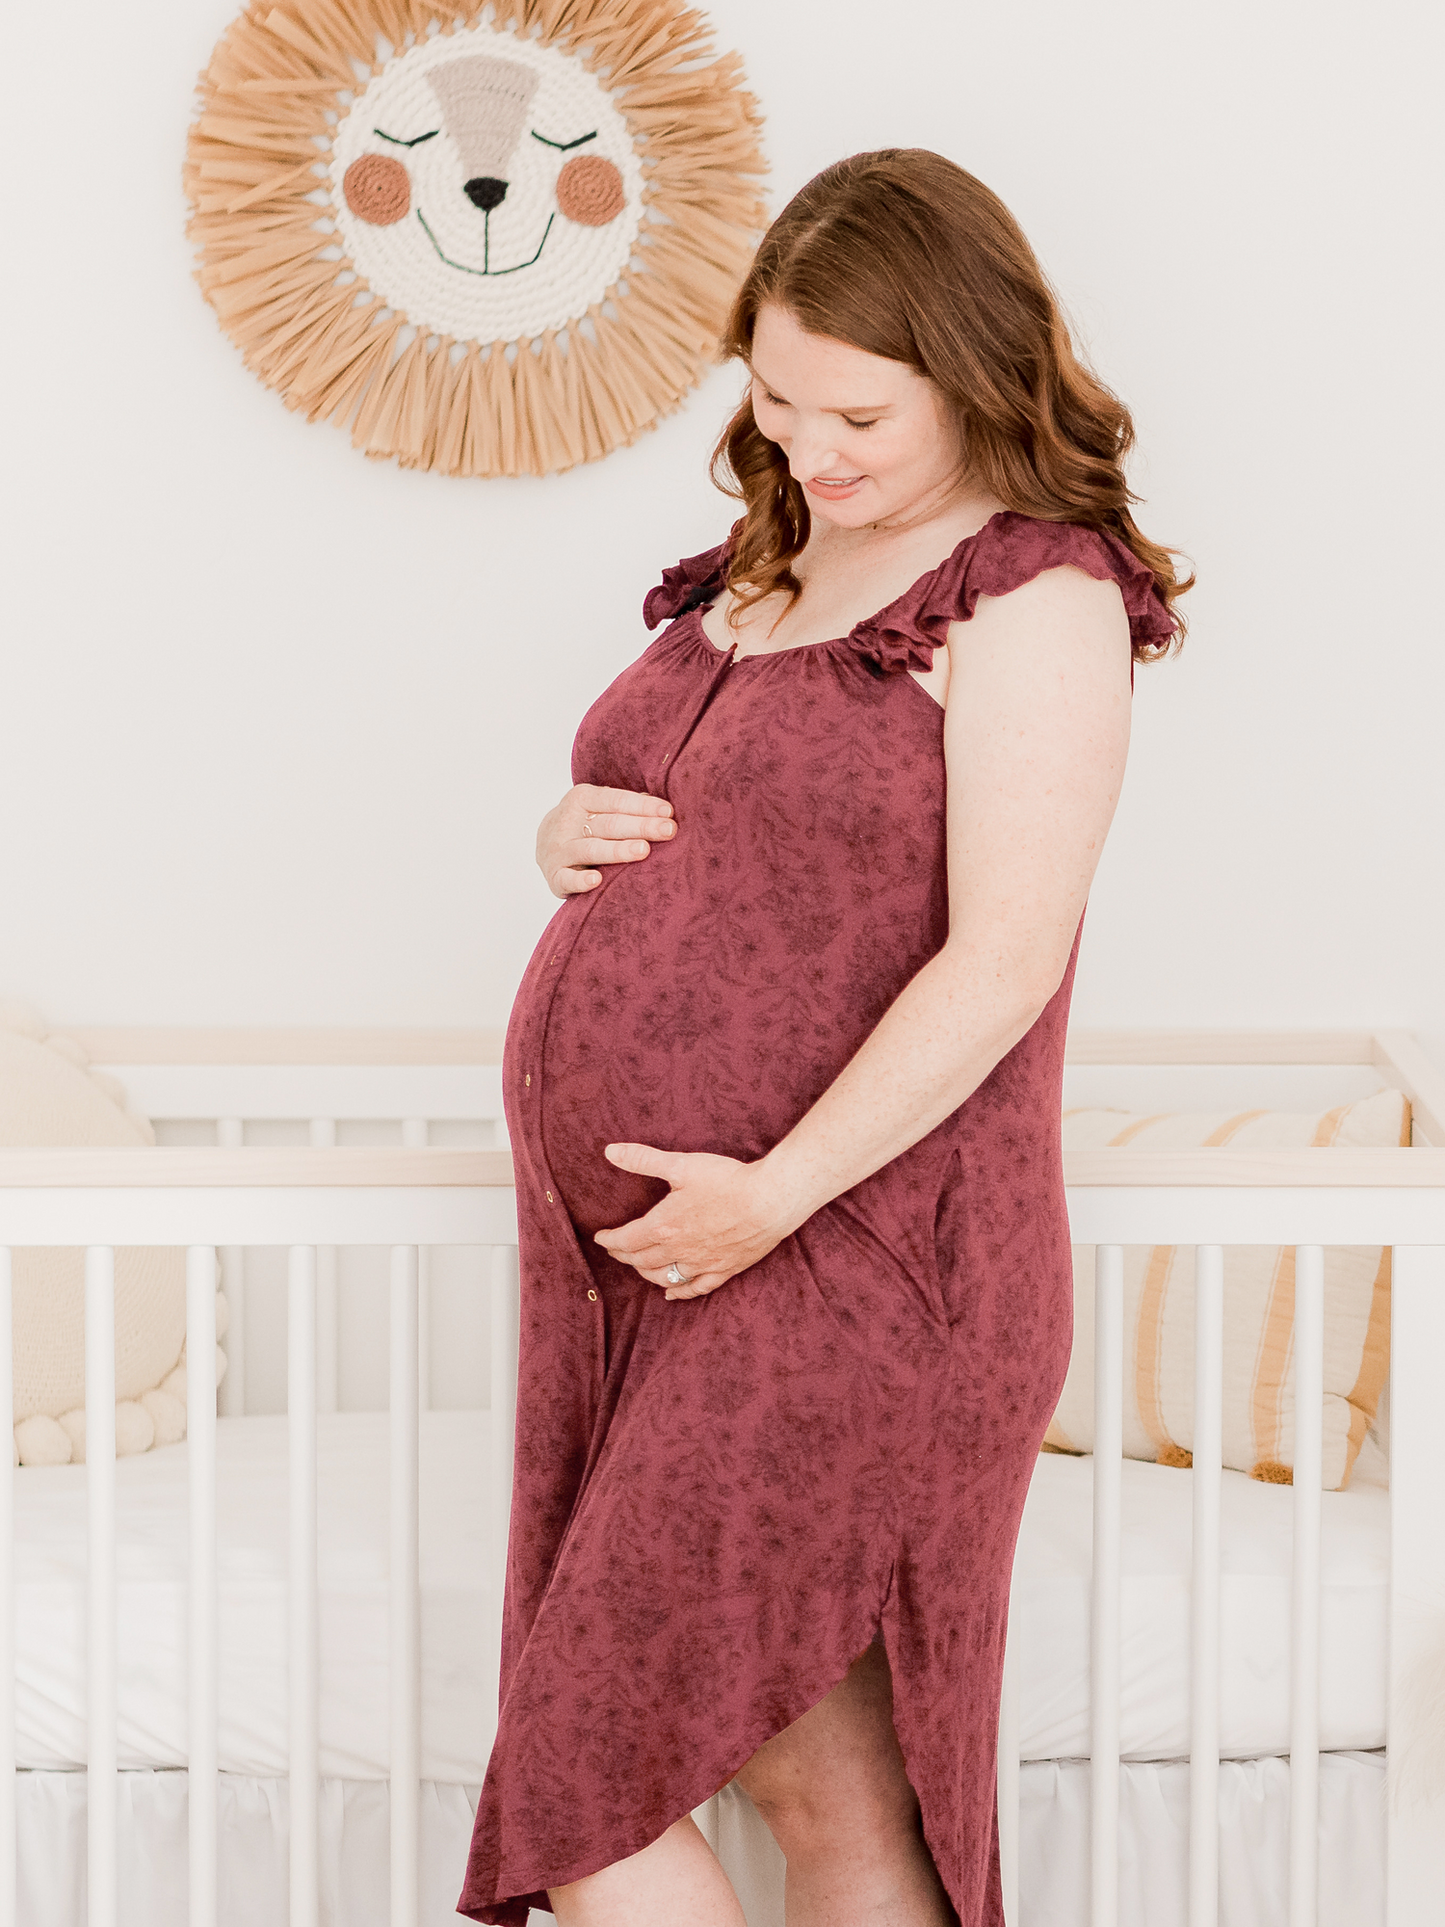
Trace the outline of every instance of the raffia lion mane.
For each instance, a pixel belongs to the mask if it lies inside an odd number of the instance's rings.
[[[204,73],[184,171],[201,288],[250,368],[306,418],[349,422],[354,446],[402,465],[460,475],[542,474],[603,456],[676,407],[715,356],[720,328],[765,216],[753,178],[762,172],[756,104],[742,88],[738,56],[714,57],[702,16],[667,0],[494,0],[484,9],[410,0],[259,0],[229,26]],[[325,187],[337,114],[383,66],[383,54],[483,24],[574,55],[599,80],[626,121],[644,177],[642,224],[625,276],[567,325],[513,345],[430,334],[375,297],[336,245],[335,210],[309,198]]]

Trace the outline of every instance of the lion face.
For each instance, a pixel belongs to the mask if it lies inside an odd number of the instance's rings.
[[[643,173],[627,124],[609,96],[578,59],[561,49],[483,25],[428,38],[392,58],[361,92],[335,131],[330,171],[334,210],[342,244],[358,272],[382,300],[422,329],[461,340],[506,341],[541,335],[585,314],[623,274],[641,226]]]
[[[759,117],[736,55],[716,53],[705,17],[687,0],[485,0],[245,0],[204,70],[184,171],[200,287],[250,367],[307,419],[344,422],[357,449],[417,469],[472,476],[556,473],[628,443],[684,399],[708,367],[766,212],[757,190]]]

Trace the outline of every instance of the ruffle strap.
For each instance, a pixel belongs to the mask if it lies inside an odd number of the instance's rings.
[[[950,622],[971,619],[979,597],[1005,595],[1052,567],[1073,566],[1097,579],[1116,581],[1122,593],[1134,648],[1157,648],[1172,639],[1175,625],[1157,591],[1153,574],[1115,535],[1078,525],[1044,522],[1006,510],[992,517],[975,535],[966,539],[945,562],[882,612],[857,626],[850,638],[860,653],[887,674],[931,669],[934,650],[946,641]]]
[[[725,542],[698,555],[681,560],[676,566],[664,570],[661,582],[649,591],[642,604],[644,626],[650,629],[665,621],[671,621],[689,609],[711,599],[724,582],[729,542]]]

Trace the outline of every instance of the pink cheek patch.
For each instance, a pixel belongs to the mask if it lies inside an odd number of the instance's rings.
[[[346,169],[342,185],[348,207],[357,218],[374,226],[388,226],[404,218],[410,209],[410,183],[407,171],[401,163],[387,156],[370,154],[360,157]]]
[[[626,199],[622,176],[613,163],[598,155],[578,156],[565,164],[558,178],[556,193],[559,208],[566,218],[582,225],[599,226],[607,224],[624,210]]]

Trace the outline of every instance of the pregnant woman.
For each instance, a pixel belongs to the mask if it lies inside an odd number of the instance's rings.
[[[1070,1355],[1072,1280],[1060,1152],[1061,1063],[1079,923],[1125,768],[1133,660],[1163,653],[1179,633],[1171,558],[1135,527],[1121,464],[1133,438],[1128,412],[1080,365],[1030,247],[1001,202],[964,171],[930,152],[889,150],[840,162],[805,187],[769,231],[736,303],[727,342],[752,379],[718,453],[745,510],[726,544],[665,572],[644,619],[669,625],[584,717],[572,756],[576,785],[543,823],[538,856],[561,905],[530,963],[510,1024],[504,1078],[522,1229],[521,1367],[498,1734],[480,1800],[461,1912],[510,1927],[549,1907],[564,1927],[743,1927],[741,1906],[689,1812],[736,1777],[786,1855],[789,1927],[1000,1927],[994,1755],[1011,1564],[1023,1500]]]

